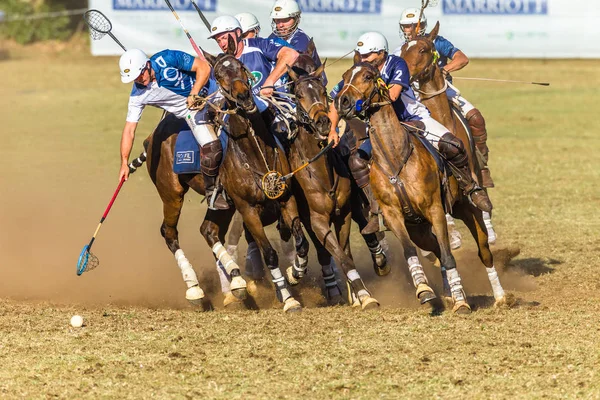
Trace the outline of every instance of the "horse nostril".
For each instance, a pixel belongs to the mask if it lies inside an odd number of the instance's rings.
[[[341,99],[341,105],[345,108],[349,106],[350,101],[346,95],[343,95]]]

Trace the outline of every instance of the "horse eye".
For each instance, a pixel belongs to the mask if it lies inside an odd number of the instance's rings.
[[[420,53],[422,54],[426,52],[426,49],[423,48],[419,50],[419,54]]]
[[[369,81],[373,79],[373,76],[372,76],[368,74],[364,76],[365,81]]]

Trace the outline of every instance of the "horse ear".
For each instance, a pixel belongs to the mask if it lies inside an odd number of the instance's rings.
[[[360,53],[359,52],[355,50],[354,52],[354,56],[353,60],[354,64],[355,65],[359,64],[361,61]]]
[[[306,51],[305,55],[306,54],[312,57],[316,50],[316,48],[312,37],[309,42]]]
[[[321,77],[325,69],[326,61],[328,60],[325,60],[322,65],[315,70],[309,75],[316,77]]]
[[[216,57],[207,52],[203,50],[202,51],[202,52],[204,56],[207,61],[211,66],[213,68],[216,62]]]
[[[438,35],[440,26],[439,20],[435,26],[429,34],[428,37],[432,42],[435,40]]]
[[[293,68],[286,64],[288,74],[292,81],[297,81],[299,77],[297,73],[295,72]]]
[[[226,53],[230,55],[234,55],[236,53],[237,47],[237,46],[234,39],[232,35],[229,35],[228,38],[228,46],[226,52]]]

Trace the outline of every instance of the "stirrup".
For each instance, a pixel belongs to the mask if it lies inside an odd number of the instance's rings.
[[[470,203],[482,211],[490,213],[493,207],[492,203],[484,189],[476,185],[473,189],[468,192],[467,197]],[[473,199],[473,195],[477,195],[479,199],[479,203],[483,204],[477,204]]]
[[[387,227],[382,213],[381,212],[377,214],[370,213],[369,223],[361,230],[361,234],[364,235],[385,231]],[[376,215],[376,218],[372,217]]]

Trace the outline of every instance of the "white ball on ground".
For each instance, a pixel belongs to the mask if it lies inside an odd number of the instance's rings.
[[[79,315],[73,315],[70,321],[71,326],[75,328],[79,328],[83,326],[83,317],[82,317]]]

